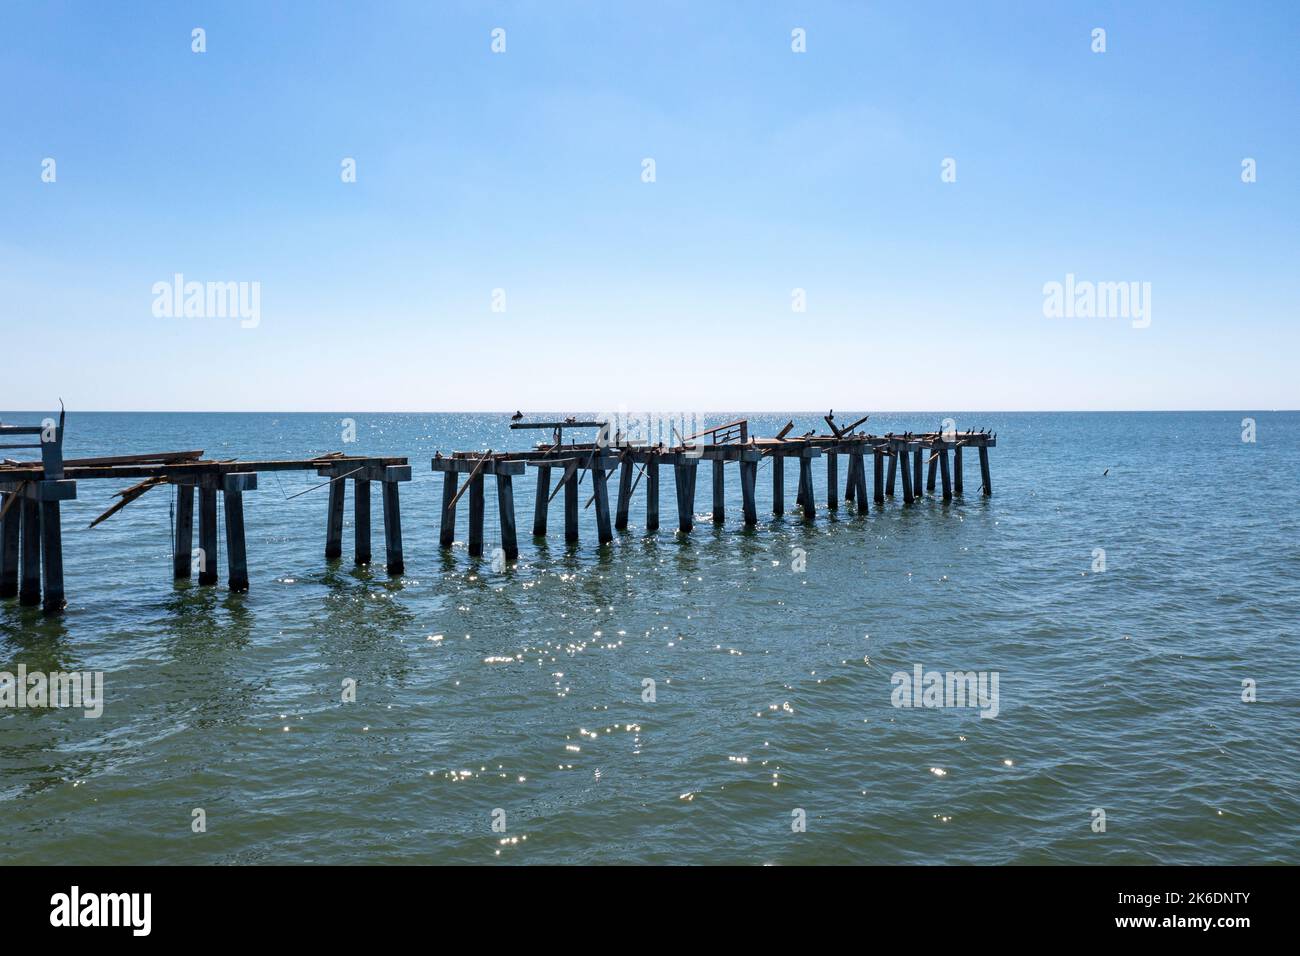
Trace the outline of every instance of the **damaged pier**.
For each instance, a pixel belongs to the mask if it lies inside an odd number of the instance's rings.
[[[818,503],[812,468],[814,459],[826,458],[826,509],[836,511],[842,503],[862,514],[894,497],[900,475],[903,505],[911,505],[934,491],[940,474],[942,501],[964,496],[963,449],[975,449],[979,457],[982,495],[992,495],[988,450],[996,445],[996,434],[986,430],[874,435],[854,430],[866,421],[866,416],[842,428],[827,414],[828,432],[789,437],[793,422],[769,439],[750,436],[747,420],[733,421],[680,439],[676,445],[634,443],[609,433],[606,422],[567,419],[562,422],[512,423],[511,428],[552,429],[552,439],[529,451],[440,453],[432,460],[432,471],[444,474],[439,540],[442,549],[452,548],[455,538],[457,502],[468,492],[468,553],[475,558],[484,554],[485,477],[495,478],[501,547],[507,561],[519,556],[512,480],[535,468],[536,478],[532,535],[546,536],[550,503],[563,492],[565,541],[578,542],[580,511],[594,504],[598,542],[603,546],[628,527],[631,498],[644,481],[646,532],[660,530],[660,468],[671,468],[674,479],[678,531],[689,534],[695,524],[696,485],[700,463],[707,463],[712,479],[712,524],[721,525],[726,521],[725,483],[728,466],[734,464],[741,491],[743,525],[758,524],[758,472],[762,463],[771,462],[771,512],[777,518],[786,512],[786,459],[799,463],[794,504],[804,520],[815,520]],[[563,443],[563,428],[599,428],[594,441]],[[588,475],[591,479],[588,501],[580,507],[580,489]],[[611,510],[609,485],[617,471],[615,503]],[[839,458],[847,459],[841,497]],[[928,482],[924,491],[921,484],[928,465]],[[868,461],[872,487],[868,490]]]
[[[225,520],[225,546],[228,588],[239,593],[250,588],[244,520],[244,494],[257,489],[259,472],[313,471],[329,485],[324,557],[331,560],[341,556],[345,482],[352,480],[355,518],[354,559],[359,566],[371,562],[370,495],[372,481],[380,484],[387,570],[391,574],[402,574],[404,566],[398,486],[412,477],[407,458],[344,455],[336,452],[308,459],[251,461],[204,459],[202,450],[63,460],[63,415],[57,424],[49,420],[38,426],[0,425],[0,436],[40,436],[34,443],[0,445],[1,449],[40,448],[41,461],[0,460],[0,599],[17,596],[21,605],[41,604],[46,613],[57,613],[65,607],[60,502],[77,498],[77,481],[104,479],[137,481],[114,495],[120,500],[90,523],[92,528],[157,486],[172,486],[175,491],[172,574],[175,580],[188,580],[197,564],[199,585],[217,585],[219,564],[218,495]],[[198,507],[198,547],[194,546],[196,496]]]

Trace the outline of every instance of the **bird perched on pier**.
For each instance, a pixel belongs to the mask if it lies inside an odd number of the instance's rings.
[[[519,421],[524,417],[522,412],[517,410],[511,417],[511,421]]]
[[[807,438],[812,437],[815,433],[815,429],[807,432],[803,434],[802,438]]]

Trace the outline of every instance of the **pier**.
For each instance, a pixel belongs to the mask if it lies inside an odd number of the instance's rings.
[[[747,420],[734,421],[679,439],[675,445],[635,443],[609,433],[605,422],[570,419],[560,422],[512,423],[511,429],[547,429],[553,436],[530,451],[439,453],[431,462],[432,471],[443,474],[439,545],[448,550],[454,544],[458,502],[468,494],[468,554],[483,557],[486,477],[495,478],[501,547],[507,561],[519,554],[513,480],[534,468],[536,487],[532,528],[534,538],[547,535],[550,503],[563,492],[565,542],[577,543],[580,511],[594,504],[598,543],[603,546],[628,527],[630,501],[644,483],[646,532],[660,531],[660,469],[671,469],[675,487],[677,532],[693,531],[698,471],[703,462],[712,471],[712,524],[724,525],[726,473],[733,466],[741,488],[743,525],[752,527],[759,522],[758,477],[760,463],[771,461],[771,513],[778,518],[786,512],[786,459],[799,463],[794,504],[803,520],[815,521],[818,505],[812,470],[813,459],[826,459],[826,491],[822,506],[834,512],[843,504],[861,515],[893,498],[900,482],[902,502],[907,507],[936,492],[937,475],[945,503],[964,495],[963,450],[974,449],[979,458],[982,495],[992,495],[988,450],[996,446],[996,435],[988,430],[874,435],[857,430],[866,417],[839,428],[830,414],[822,418],[828,431],[791,437],[792,421],[771,438],[751,437]],[[599,429],[591,441],[563,443],[563,429]],[[580,505],[580,488],[589,475],[590,494],[585,505]],[[616,472],[616,498],[611,510],[609,485]],[[839,459],[847,459],[841,497]],[[868,460],[873,478],[868,493]]]
[[[747,419],[728,422],[666,444],[629,440],[600,421],[512,422],[511,429],[550,430],[550,439],[526,451],[437,453],[430,465],[442,478],[438,531],[439,547],[450,550],[455,542],[458,504],[467,497],[468,554],[483,557],[487,478],[494,481],[501,553],[508,562],[520,556],[513,481],[532,469],[535,486],[531,531],[534,539],[547,536],[551,501],[562,495],[564,540],[578,544],[580,512],[594,506],[597,544],[604,546],[629,527],[630,505],[639,490],[644,497],[646,533],[661,532],[661,477],[671,470],[675,494],[676,532],[689,535],[696,521],[696,485],[701,465],[711,473],[712,525],[726,524],[726,482],[733,471],[741,491],[740,524],[749,528],[759,524],[759,466],[770,463],[770,511],[774,519],[786,514],[787,461],[797,463],[793,508],[802,521],[815,522],[819,508],[867,513],[893,499],[898,488],[905,508],[930,495],[947,503],[964,495],[963,451],[978,452],[981,495],[993,494],[988,451],[996,445],[996,434],[986,430],[874,435],[859,429],[867,415],[841,428],[830,413],[822,418],[826,428],[792,436],[793,421],[768,438],[751,435]],[[27,439],[0,449],[40,449],[39,460],[0,459],[0,597],[58,614],[65,606],[60,503],[77,499],[78,482],[107,479],[136,482],[114,494],[118,500],[89,524],[93,528],[156,487],[167,486],[174,495],[172,577],[188,580],[197,564],[199,586],[219,583],[218,497],[224,514],[227,585],[235,593],[249,589],[249,564],[244,522],[244,494],[257,490],[260,472],[313,471],[325,481],[303,492],[327,487],[324,556],[328,561],[342,558],[347,484],[352,486],[354,562],[365,566],[372,561],[371,520],[373,483],[379,484],[387,573],[400,576],[405,568],[398,487],[413,476],[407,458],[330,454],[305,459],[273,460],[207,459],[201,450],[72,459],[63,459],[64,416],[35,425],[0,425],[0,439]],[[814,487],[813,462],[825,459],[825,495]],[[564,430],[596,430],[595,436],[565,443]]]
[[[362,566],[371,562],[371,483],[380,484],[387,572],[401,575],[404,563],[398,487],[412,475],[406,458],[344,455],[336,452],[308,459],[251,461],[205,459],[201,450],[64,460],[62,449],[64,416],[54,425],[0,425],[0,438],[37,436],[38,441],[0,445],[0,449],[41,449],[40,461],[0,460],[0,599],[17,597],[21,605],[41,605],[46,613],[59,613],[65,606],[60,502],[76,499],[79,480],[133,480],[137,482],[113,495],[120,500],[90,523],[92,528],[156,487],[169,486],[175,493],[172,571],[174,580],[189,579],[197,563],[199,585],[216,585],[219,579],[218,496],[224,513],[227,581],[230,591],[243,592],[250,588],[244,524],[244,494],[257,489],[259,472],[314,471],[329,488],[324,552],[327,560],[341,557],[345,483],[352,481],[354,516],[354,561]],[[198,547],[194,546],[196,496],[198,507]]]

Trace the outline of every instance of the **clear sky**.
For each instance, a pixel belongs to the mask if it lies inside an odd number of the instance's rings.
[[[1300,3],[1128,3],[426,2],[2,3],[0,34],[0,408],[106,410],[440,410],[1129,409],[1300,408]],[[155,315],[154,285],[181,273],[187,281],[260,283],[259,320]],[[1149,328],[1123,318],[1044,316],[1044,284],[1077,281],[1150,283]],[[192,52],[193,28],[206,30],[206,53]],[[806,53],[792,52],[793,29],[806,30]],[[1244,158],[1256,160],[1257,182],[1242,182]],[[341,181],[344,159],[356,160],[356,183]],[[492,52],[492,29],[505,29],[505,53]],[[944,159],[955,159],[956,182],[941,181]],[[1106,52],[1094,53],[1093,29],[1105,28]],[[793,310],[793,289],[805,289],[806,312]],[[643,182],[643,159],[654,159],[655,182]]]

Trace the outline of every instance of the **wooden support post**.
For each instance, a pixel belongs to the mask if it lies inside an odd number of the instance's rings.
[[[442,509],[440,515],[440,526],[439,543],[441,548],[448,549],[452,547],[455,535],[456,514],[453,502],[459,487],[459,477],[457,473],[452,471],[445,471],[443,475]],[[544,508],[545,498],[542,494],[543,534],[544,532]]]
[[[827,509],[832,510],[838,509],[838,455],[831,451],[827,456]]]
[[[865,466],[862,453],[852,456],[853,462],[852,470],[854,475],[855,495],[858,512],[864,514],[869,512],[869,505],[867,499],[867,488]]]
[[[40,546],[41,542],[40,511],[38,502],[32,499],[25,498],[13,507],[21,510],[21,576],[19,598],[21,605],[32,606],[40,603]]]
[[[469,514],[468,553],[470,557],[481,558],[483,554],[484,514],[484,477],[481,470],[470,478],[469,499]]]
[[[858,515],[865,515],[870,508],[867,504],[867,465],[862,459],[862,454],[860,450],[858,454],[849,455],[849,484],[853,486],[853,500],[858,503]],[[848,494],[844,494],[847,499]]]
[[[507,474],[496,474],[496,481],[499,515],[499,524],[501,532],[501,546],[507,560],[512,561],[517,559],[518,553],[515,512],[513,500],[512,477]]]
[[[646,532],[656,531],[660,525],[659,509],[660,499],[660,472],[658,456],[650,456],[645,463],[647,490],[646,519]]]
[[[212,585],[217,583],[218,577],[217,568],[218,554],[217,503],[215,487],[206,487],[200,486],[198,490],[199,504],[199,518],[200,564],[198,581],[200,585]]]
[[[804,517],[808,519],[815,517],[815,507],[812,476],[811,459],[802,455],[799,460],[800,464],[800,476],[799,480],[801,504]]]
[[[924,448],[917,448],[914,453],[913,464],[914,469],[913,474],[913,488],[914,498],[919,499],[922,497],[923,474],[923,466]]]
[[[895,490],[895,479],[900,460],[905,453],[899,449],[894,449],[892,454],[889,457],[887,481],[885,487],[885,494],[890,497],[893,497]],[[904,469],[908,466],[904,461],[902,466]]]
[[[533,535],[541,537],[546,536],[550,486],[551,467],[547,466],[538,466],[537,471],[537,490],[534,508]]]
[[[598,532],[598,544],[605,544],[613,540],[613,534],[611,526],[606,473],[602,465],[596,464],[592,471],[594,500]]]
[[[861,462],[861,455],[850,455],[849,460],[846,477],[846,483],[844,497],[846,504],[853,502],[856,492],[854,471],[856,464]]]
[[[712,520],[714,524],[723,524],[725,519],[725,506],[724,461],[720,460],[713,460],[712,465],[713,484],[712,488],[713,496],[713,505]]]
[[[988,496],[992,495],[988,450],[986,446],[980,446],[979,451],[981,474],[983,485],[983,495]]]
[[[243,491],[226,489],[223,493],[224,497],[226,540],[226,548],[228,563],[228,587],[232,592],[245,592],[249,589],[243,510]]]
[[[341,479],[336,478],[330,481],[327,520],[327,530],[325,550],[325,558],[329,560],[338,559],[341,555],[342,529],[343,525],[345,482]]]
[[[676,464],[675,469],[679,517],[679,529],[683,532],[689,532],[693,529],[694,506],[694,481],[698,463],[693,460]]]
[[[936,475],[938,464],[937,452],[932,449],[917,449],[918,463],[918,468],[922,455],[925,454],[929,456],[926,490],[932,493],[935,489]]]
[[[628,525],[628,517],[633,477],[633,463],[630,457],[623,460],[620,466],[617,507],[615,522],[615,528],[620,531],[626,530]]]
[[[757,461],[746,461],[742,460],[739,464],[740,478],[742,492],[744,520],[745,524],[752,526],[757,524],[756,491]]]
[[[370,563],[372,556],[371,521],[371,483],[369,479],[356,478],[353,483],[354,497],[354,560],[357,565],[365,565]]]
[[[41,519],[43,582],[43,611],[48,614],[61,612],[66,605],[64,587],[61,536],[60,504],[58,500],[45,500],[40,503]]]
[[[386,570],[391,576],[404,573],[404,560],[400,513],[399,483],[395,481],[381,481],[386,554]]]
[[[0,599],[10,599],[18,595],[18,577],[20,546],[21,502],[14,502],[0,522]],[[10,503],[11,494],[0,494],[0,510]]]
[[[947,443],[940,445],[938,463],[941,474],[943,500],[948,501],[952,500],[952,491],[949,461]]]
[[[915,499],[913,486],[915,481],[919,491],[920,469],[919,463],[916,467],[914,477],[909,458],[909,452],[900,449],[899,453],[902,484],[903,500],[905,505],[911,505]],[[918,463],[922,452],[919,449],[916,453]]]
[[[188,580],[191,576],[194,521],[194,503],[195,489],[193,485],[185,484],[176,484],[176,494],[173,567],[174,580]]]
[[[885,492],[883,480],[884,462],[884,452],[878,448],[873,451],[873,466],[874,498],[877,504],[883,504],[885,499]],[[893,466],[891,458],[891,476]]]
[[[953,458],[953,490],[955,495],[959,496],[963,496],[963,478],[962,455],[962,446],[959,444],[954,447]]]
[[[773,455],[771,459],[773,466],[773,515],[778,516],[784,515],[784,467],[785,457],[781,455]]]
[[[578,482],[579,470],[575,469],[569,478],[564,482],[565,514],[565,541],[573,544],[579,540],[579,524]]]

